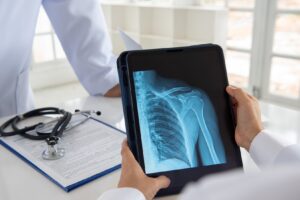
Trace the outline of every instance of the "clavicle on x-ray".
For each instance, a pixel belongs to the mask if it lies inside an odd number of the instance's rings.
[[[223,144],[221,138],[216,115],[213,105],[208,96],[203,90],[190,86],[179,80],[173,80],[162,77],[151,69],[150,71],[142,71],[134,72],[134,80],[141,134],[144,157],[144,161],[146,173],[151,173],[204,166],[226,163],[226,158]]]

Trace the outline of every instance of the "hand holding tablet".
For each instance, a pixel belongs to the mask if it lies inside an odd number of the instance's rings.
[[[215,45],[202,45],[198,46],[179,48],[135,51],[125,52],[119,57],[118,66],[126,126],[129,146],[142,169],[147,175],[154,177],[165,175],[171,179],[170,188],[160,191],[159,195],[178,193],[188,182],[196,180],[205,175],[242,166],[239,149],[234,140],[234,133],[235,125],[230,99],[225,90],[228,84],[223,54],[221,48]]]
[[[225,89],[232,98],[234,110],[236,114],[238,123],[235,132],[236,141],[238,141],[239,146],[249,149],[251,142],[256,135],[263,129],[262,125],[262,121],[260,119],[260,111],[258,101],[253,97],[241,89],[229,86]],[[123,142],[122,151],[122,172],[120,181],[118,187],[131,187],[137,189],[144,194],[145,198],[149,200],[153,199],[156,193],[161,189],[166,188],[170,184],[170,180],[163,176],[156,178],[151,178],[145,175],[139,164],[138,164],[130,150],[127,144],[127,140]]]

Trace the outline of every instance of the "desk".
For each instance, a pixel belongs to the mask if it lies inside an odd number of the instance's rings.
[[[69,193],[65,192],[36,171],[27,164],[5,149],[4,147],[0,146],[0,200],[57,200],[95,200],[105,191],[116,186],[118,182],[120,174],[120,169],[114,172],[85,185]],[[276,136],[289,138],[288,143],[293,143],[300,142],[300,112],[261,102],[263,115],[268,119],[265,126],[271,130]],[[64,103],[58,106],[70,111],[74,111],[74,109],[89,110],[89,109],[102,111],[102,120],[117,126],[122,126],[121,122],[123,118],[121,100],[118,98],[88,97],[81,99],[75,99]],[[258,170],[246,152],[242,151],[243,160],[245,167],[245,171]],[[175,195],[170,197],[161,198],[159,199],[168,200],[176,199]],[[0,122],[2,123],[3,119]]]

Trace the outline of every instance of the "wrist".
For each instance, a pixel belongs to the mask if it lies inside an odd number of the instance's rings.
[[[250,134],[249,132],[249,136],[250,136],[247,141],[245,148],[248,152],[249,150],[251,145],[255,137],[262,132],[263,128],[259,126],[257,128],[252,130]]]
[[[119,97],[121,94],[120,88],[119,84],[115,86],[105,93],[107,94],[103,95],[106,97]]]

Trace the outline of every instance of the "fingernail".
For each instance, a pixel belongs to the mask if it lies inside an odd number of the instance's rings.
[[[232,85],[228,86],[232,89],[237,89],[237,87]]]

